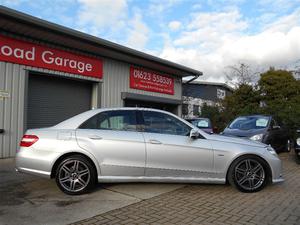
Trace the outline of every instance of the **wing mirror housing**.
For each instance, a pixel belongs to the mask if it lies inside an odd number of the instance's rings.
[[[190,132],[190,135],[189,135],[191,139],[195,139],[199,138],[200,134],[198,130],[194,129],[193,128]]]

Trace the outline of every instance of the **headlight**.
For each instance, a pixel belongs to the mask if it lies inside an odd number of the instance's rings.
[[[267,146],[266,149],[272,154],[276,156],[277,156],[277,154],[275,150],[270,146]]]
[[[263,134],[256,134],[258,135],[251,136],[250,139],[256,141],[262,141],[263,137]]]
[[[297,138],[296,142],[298,146],[299,145],[300,147],[300,138]]]

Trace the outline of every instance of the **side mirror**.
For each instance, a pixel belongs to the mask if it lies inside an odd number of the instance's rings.
[[[281,128],[279,125],[275,125],[272,127],[273,130],[277,130]]]
[[[300,133],[300,130],[295,131],[298,133]]]
[[[195,139],[197,139],[198,138],[200,134],[199,134],[198,130],[194,129],[193,128],[190,132],[190,136],[189,134],[190,138]]]

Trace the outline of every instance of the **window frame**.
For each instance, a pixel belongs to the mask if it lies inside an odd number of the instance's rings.
[[[140,114],[140,118],[142,119],[141,123],[142,121],[142,132],[149,133],[153,133],[163,135],[168,135],[183,136],[188,137],[190,132],[193,128],[194,127],[192,127],[188,124],[171,115],[167,113],[155,111],[147,110],[140,110],[138,113]],[[185,126],[189,128],[189,133],[187,135],[171,134],[166,133],[150,132],[146,131],[145,128],[144,112],[159,113],[163,115],[167,115],[168,116],[173,117],[173,119],[177,120],[181,123],[185,125]],[[200,137],[198,138],[203,138],[203,137],[200,133]]]
[[[86,130],[90,129],[91,130],[97,130],[117,131],[134,132],[141,132],[141,124],[138,122],[140,121],[138,117],[138,110],[132,109],[134,110],[126,109],[124,110],[112,110],[102,111],[94,115],[87,119],[82,123],[79,125],[77,129]],[[135,130],[122,130],[107,128],[82,128],[82,126],[86,124],[89,121],[97,117],[97,118],[102,114],[109,113],[113,113],[115,112],[133,112],[135,116],[136,128]],[[110,124],[110,120],[109,119],[110,117],[108,116],[108,124]],[[97,119],[97,123],[99,123],[99,119]]]

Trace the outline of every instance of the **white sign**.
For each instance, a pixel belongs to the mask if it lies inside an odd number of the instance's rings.
[[[6,91],[2,90],[0,90],[0,99],[9,98],[10,97],[10,93]]]
[[[256,121],[256,126],[259,127],[266,127],[268,122],[268,119],[262,118],[258,119]]]
[[[208,121],[204,120],[202,120],[198,122],[198,127],[202,127],[207,128],[209,126]]]
[[[224,99],[226,95],[226,94],[225,90],[219,89],[217,89],[217,98],[220,99]]]

